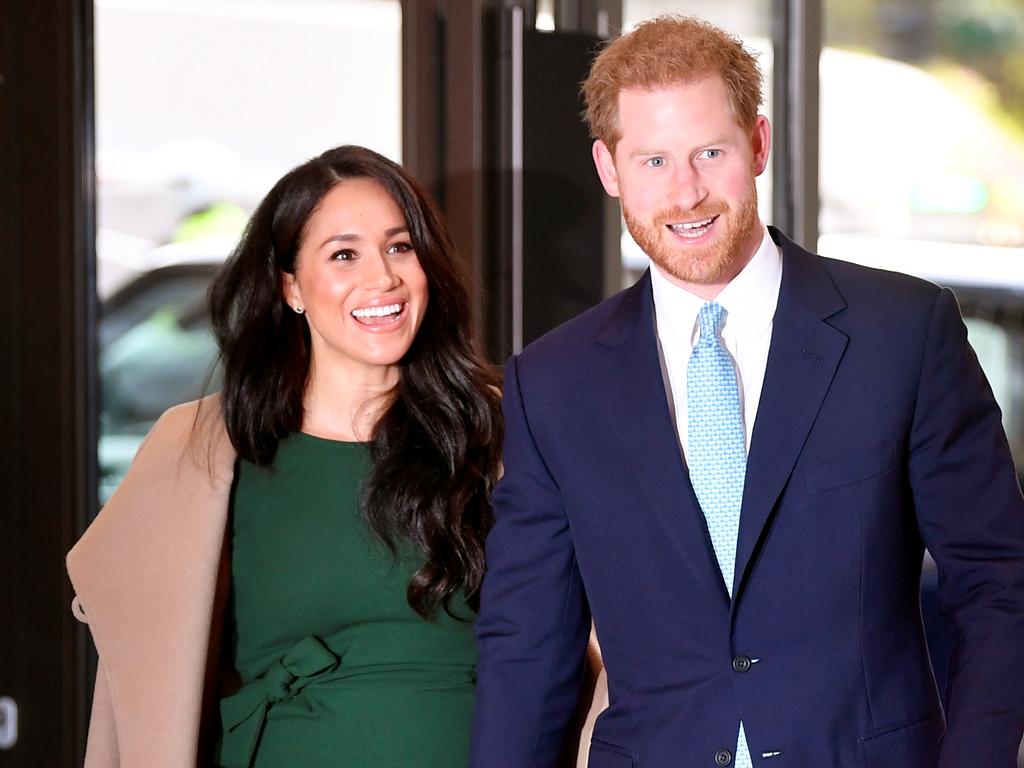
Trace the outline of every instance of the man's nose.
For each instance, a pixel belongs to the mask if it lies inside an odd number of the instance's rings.
[[[689,164],[679,164],[674,171],[669,190],[669,203],[685,210],[692,210],[702,203],[707,197],[707,190],[700,173]]]

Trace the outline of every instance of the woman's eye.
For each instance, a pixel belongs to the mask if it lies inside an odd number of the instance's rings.
[[[413,251],[413,246],[407,242],[397,242],[388,247],[387,252],[392,254],[403,253],[407,253]]]
[[[348,261],[355,258],[355,252],[349,249],[342,249],[331,254],[331,260],[344,261]]]

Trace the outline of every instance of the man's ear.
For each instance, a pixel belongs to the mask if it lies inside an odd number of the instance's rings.
[[[613,197],[620,197],[619,183],[613,155],[603,141],[597,139],[592,145],[592,155],[599,178],[607,194]]]
[[[767,118],[763,115],[757,115],[751,136],[753,156],[753,170],[755,176],[759,176],[763,173],[767,166],[771,144],[771,127]]]

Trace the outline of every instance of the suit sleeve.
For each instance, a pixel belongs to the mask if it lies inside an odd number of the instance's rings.
[[[590,620],[561,493],[535,441],[520,378],[520,363],[514,357],[506,367],[503,408],[505,413],[504,476],[494,491],[495,524],[486,542],[487,565],[477,626],[477,642],[480,654],[471,764],[472,768],[545,768],[558,765],[569,722],[576,705],[590,626]]]
[[[921,533],[938,566],[941,609],[954,621],[955,644],[944,695],[948,728],[942,744],[940,768],[961,768],[968,765],[1014,767],[1024,725],[1024,668],[1019,659],[1024,643],[1024,505],[996,403],[968,340],[955,300],[948,290],[941,291],[934,307],[923,363],[910,443],[909,475]]]

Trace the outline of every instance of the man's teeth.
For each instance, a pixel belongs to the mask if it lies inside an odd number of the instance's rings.
[[[711,217],[702,221],[669,225],[674,231],[679,232],[688,230],[703,229],[710,225],[713,221],[715,217]]]
[[[716,217],[713,216],[701,221],[673,224],[668,225],[671,230],[680,237],[692,239],[702,237],[714,221]]]
[[[359,318],[382,317],[388,315],[396,314],[400,312],[402,308],[402,303],[396,303],[394,304],[381,306],[356,309],[351,312],[354,317]]]

